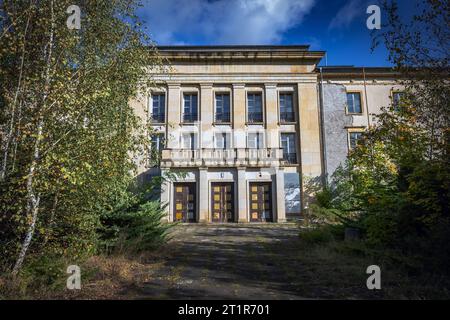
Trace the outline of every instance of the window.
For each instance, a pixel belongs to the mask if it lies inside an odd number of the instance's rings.
[[[156,123],[164,123],[165,121],[165,94],[153,94],[152,97],[151,121],[151,122]]]
[[[197,94],[184,94],[184,101],[183,118],[183,122],[194,122],[198,120],[198,99]]]
[[[349,146],[350,150],[351,150],[355,149],[360,142],[360,141],[362,137],[363,132],[350,132],[349,135]]]
[[[227,149],[231,148],[231,136],[229,133],[221,132],[215,134],[215,148],[220,149]]]
[[[150,153],[150,165],[153,166],[158,166],[160,162],[162,151],[165,145],[164,133],[156,133],[151,136]]]
[[[183,133],[182,136],[182,147],[183,149],[192,150],[197,149],[197,136],[195,133],[191,132],[189,133]]]
[[[164,133],[157,133],[151,136],[151,147],[152,151],[155,151],[159,153],[161,152],[165,145]]]
[[[292,164],[297,163],[296,147],[295,140],[295,134],[293,133],[282,133],[281,136],[281,143],[283,150],[283,160],[287,161],[287,162]]]
[[[264,140],[263,133],[257,132],[255,133],[248,133],[247,142],[247,148],[252,149],[259,149],[264,148]]]
[[[400,107],[401,100],[402,100],[404,96],[404,92],[393,92],[392,96],[392,100],[393,106],[395,111],[399,111]]]
[[[279,97],[280,113],[280,121],[283,122],[295,122],[295,115],[293,107],[293,97],[292,93],[280,93]]]
[[[262,101],[262,97],[261,93],[248,93],[247,98],[247,104],[248,122],[251,123],[259,123],[263,122]]]
[[[215,122],[220,123],[230,123],[231,121],[230,108],[230,96],[227,92],[226,94],[216,94],[215,97],[216,108],[215,113]]]
[[[351,92],[347,93],[347,112],[350,113],[362,113],[361,102],[361,96],[359,92]]]

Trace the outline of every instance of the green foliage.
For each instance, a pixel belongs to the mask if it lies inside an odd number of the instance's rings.
[[[96,252],[100,217],[128,197],[130,185],[138,165],[133,158],[148,160],[147,149],[152,132],[132,108],[130,101],[138,102],[152,81],[149,71],[162,68],[161,60],[151,40],[147,37],[135,13],[139,0],[92,0],[80,4],[82,17],[80,30],[69,30],[65,23],[68,16],[65,9],[74,2],[67,0],[23,1],[11,0],[0,2],[0,126],[1,130],[0,167],[0,271],[10,271],[19,260],[21,250],[25,247],[25,256],[60,255],[75,260]],[[27,235],[32,237],[28,248],[24,240]],[[36,224],[31,223],[36,216]]]
[[[384,108],[364,135],[362,143],[350,154],[346,162],[334,173],[330,186],[317,194],[317,202],[309,212],[318,217],[334,215],[342,225],[358,227],[363,233],[365,246],[382,250],[391,249],[395,252],[401,252],[402,262],[415,268],[448,273],[450,269],[450,213],[449,209],[450,191],[449,131],[450,125],[450,99],[448,47],[448,27],[449,7],[445,1],[424,0],[421,14],[413,17],[408,25],[401,21],[395,2],[385,1],[388,24],[374,40],[383,40],[390,53],[390,58],[403,76],[400,82],[404,87],[404,96],[398,105]],[[325,222],[329,223],[333,219],[326,217]],[[315,235],[319,239],[327,236]]]
[[[310,230],[302,230],[299,235],[301,240],[307,244],[319,244],[329,242],[334,240],[334,238],[329,226],[321,226],[323,227],[314,228]]]
[[[133,252],[139,252],[156,248],[165,242],[168,229],[173,226],[161,220],[166,216],[158,201],[152,201],[141,205],[136,211],[118,212],[111,214],[104,218],[105,237],[102,238],[102,243],[110,252],[115,249],[120,251]]]
[[[164,243],[167,237],[167,232],[173,225],[162,221],[165,216],[165,205],[161,206],[160,200],[151,200],[152,197],[151,192],[155,190],[152,182],[139,190],[135,190],[124,193],[122,197],[118,197],[110,203],[115,205],[101,215],[100,221],[100,225],[97,231],[99,236],[98,247],[101,251],[108,253],[115,251],[138,252],[154,249]]]

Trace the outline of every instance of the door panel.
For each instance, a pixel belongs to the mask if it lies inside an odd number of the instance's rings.
[[[234,193],[233,183],[211,183],[211,204],[212,222],[233,222],[234,220],[233,191]]]
[[[271,187],[271,182],[267,183],[250,183],[250,222],[273,222],[272,214]]]
[[[195,183],[175,183],[174,186],[174,221],[187,222],[195,222],[196,203],[195,190]]]

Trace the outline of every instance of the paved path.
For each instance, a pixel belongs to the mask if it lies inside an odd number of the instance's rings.
[[[152,271],[151,280],[145,283],[141,290],[140,297],[150,299],[302,299],[297,289],[301,284],[300,260],[295,248],[299,245],[298,228],[293,224],[235,225],[237,224],[207,225],[190,224],[177,226],[171,233],[172,240],[163,249],[165,256],[160,267]]]

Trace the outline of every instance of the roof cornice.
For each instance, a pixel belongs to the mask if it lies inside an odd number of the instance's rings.
[[[324,55],[325,51],[309,51],[309,46],[305,45],[282,45],[278,46],[258,45],[222,45],[218,46],[158,46],[157,49],[160,55],[170,60],[244,60],[261,60],[290,59],[303,59],[319,61]]]

